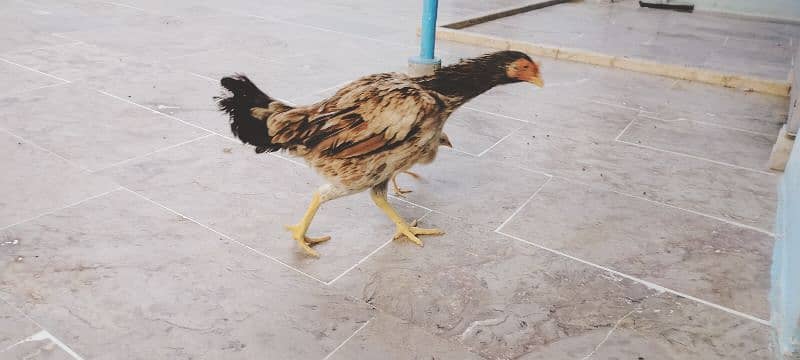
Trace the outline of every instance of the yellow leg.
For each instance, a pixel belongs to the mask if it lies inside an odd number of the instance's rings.
[[[397,232],[394,237],[394,240],[404,236],[413,242],[420,246],[424,246],[422,242],[416,235],[441,235],[445,233],[441,230],[437,229],[427,229],[415,227],[416,223],[409,224],[404,221],[390,205],[387,200],[385,191],[377,191],[373,189],[371,196],[376,205],[397,225]]]
[[[319,254],[310,246],[329,240],[331,236],[313,237],[309,237],[305,235],[310,225],[312,220],[321,204],[321,198],[319,193],[314,193],[312,201],[303,217],[299,223],[295,225],[287,225],[286,228],[292,233],[292,237],[297,241],[300,246],[307,254],[315,257],[319,257]]]

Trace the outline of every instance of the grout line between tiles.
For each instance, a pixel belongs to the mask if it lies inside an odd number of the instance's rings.
[[[504,232],[498,229],[494,231],[499,234],[549,252],[584,264],[604,271],[633,281],[641,284],[653,290],[660,292],[667,292],[714,308],[758,323],[767,326],[771,326],[770,322],[748,314],[723,306],[662,286],[612,269],[568,254],[561,251],[546,247]]]
[[[109,169],[129,162],[141,159],[160,152],[165,151],[185,145],[190,143],[210,137],[216,134],[208,133],[201,136],[179,143],[160,148],[153,151],[126,159],[101,168],[89,171],[92,173],[95,173]]]
[[[321,360],[327,360],[331,358],[337,351],[345,345],[364,328],[375,318],[373,317],[368,320],[362,325],[357,329],[339,345],[327,355]]]
[[[360,265],[373,255],[375,254],[394,241],[393,237],[387,241],[371,252],[357,262],[342,273],[326,283],[324,284],[329,286],[341,278]],[[432,210],[428,210],[426,213],[415,221],[420,221],[422,220],[433,212]]]
[[[287,268],[305,276],[326,286],[325,282],[301,270],[291,266],[277,258],[274,257],[264,252],[254,248],[227,235],[218,231],[211,227],[168,207],[137,192],[122,185],[121,188],[141,198],[174,214],[182,217],[216,234],[251,251],[254,253],[267,258]]]
[[[110,97],[144,109],[156,114],[175,120],[184,124],[207,132],[213,134],[235,141],[236,140],[226,136],[218,133],[214,131],[192,123],[188,122],[184,120],[168,114],[158,111],[146,106],[137,103],[130,100],[126,99],[120,97],[102,90],[95,90],[102,94]]]
[[[464,154],[473,157],[479,157],[479,155],[473,154],[469,152],[462,150],[461,150],[454,148],[448,148],[447,151],[455,151],[453,152]]]
[[[550,176],[545,182],[541,184],[531,196],[527,199],[502,223],[494,231],[498,231],[501,229],[509,222],[525,207],[533,200],[548,183],[552,180],[553,176]]]
[[[71,41],[71,42],[43,46],[35,48],[29,49],[22,49],[18,52],[23,52],[27,53],[36,51],[41,50],[48,50],[63,47],[74,46],[83,44],[87,44],[85,42],[78,40],[67,39],[63,37],[58,37],[60,38]]]
[[[61,82],[60,83],[48,85],[41,86],[29,89],[27,89],[11,93],[4,94],[0,95],[0,98],[5,98],[12,97],[43,89],[54,87],[63,86],[70,83]]]
[[[50,154],[56,157],[70,165],[85,172],[90,173],[91,171],[87,168],[77,163],[70,160],[63,156],[40,145],[33,141],[27,139],[10,131],[10,130],[4,128],[0,128],[0,131],[9,134],[9,135],[29,144],[35,148]]]
[[[635,118],[631,120],[622,130],[614,139],[614,141],[619,141],[619,140],[622,136],[633,124],[636,120],[636,118]]]
[[[601,341],[594,348],[589,354],[582,358],[582,360],[587,360],[591,358],[600,348],[604,344],[605,344],[610,337],[623,321],[632,314],[638,310],[636,309],[630,311],[618,320]]]
[[[145,9],[130,5],[126,4],[109,1],[100,1],[103,3],[120,7],[123,7],[137,10],[139,11],[151,13],[151,11]]]
[[[770,176],[776,176],[775,173],[765,171],[746,167],[710,159],[688,154],[669,150],[662,149],[646,145],[634,143],[622,140],[617,139],[614,141],[628,145],[637,147],[671,154],[708,162],[723,166],[729,167]]]
[[[776,137],[778,134],[773,134],[755,131],[734,127],[732,127],[715,123],[701,120],[695,120],[684,118],[683,117],[671,120],[660,118],[656,116],[645,114],[639,114],[639,116],[644,118],[668,123],[681,122],[692,122],[700,124],[724,129],[741,132],[762,136],[766,136],[772,138]]]
[[[624,109],[637,112],[638,113],[649,113],[654,114],[654,112],[644,110],[624,105],[607,102],[599,100],[589,100],[594,103],[603,105],[613,107]]]
[[[7,63],[33,72],[61,81],[65,83],[70,83],[70,81],[41,71],[35,69],[30,67],[13,62],[4,58],[0,57],[0,61],[6,62]]]
[[[512,131],[508,134],[504,136],[496,142],[483,151],[476,156],[478,157],[482,157],[482,156],[490,151],[499,144],[507,139],[516,133],[516,129]]]
[[[476,108],[469,106],[462,106],[462,108],[468,109],[474,111],[482,113],[499,117],[513,120],[525,123],[531,123],[531,121],[526,120],[509,116],[497,113],[487,111]]]
[[[199,78],[210,81],[211,82],[217,83],[217,80],[203,75],[192,72],[188,72],[188,74],[192,75]]]
[[[124,188],[120,186],[102,193],[91,196],[75,202],[69,204],[56,209],[50,210],[37,215],[18,222],[0,227],[0,231],[2,231],[13,227],[19,225],[38,219],[45,216],[50,215],[63,210],[79,205],[88,201],[93,200],[123,189]]]

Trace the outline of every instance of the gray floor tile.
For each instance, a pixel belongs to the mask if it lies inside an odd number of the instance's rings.
[[[671,153],[638,147],[633,145],[554,131],[553,127],[537,123],[528,125],[493,148],[486,157],[532,170],[544,171],[579,182],[649,199],[767,231],[772,229],[775,209],[777,176],[754,172]]]
[[[190,358],[204,357],[234,359],[269,358],[294,359],[323,358],[372,316],[369,306],[337,293],[273,261],[254,253],[127,191],[121,190],[106,196],[5,231],[21,240],[17,245],[0,249],[3,259],[12,255],[23,258],[5,267],[0,280],[0,291],[11,294],[11,300],[82,356],[93,359],[142,358]]]
[[[439,152],[436,160],[433,164],[414,167],[413,171],[421,175],[422,181],[415,183],[405,177],[401,177],[403,187],[413,189],[413,192],[406,194],[406,198],[412,202],[474,224],[481,224],[491,227],[497,227],[531,196],[549,178],[541,173],[528,171],[443,148]]]
[[[773,238],[765,234],[619,194],[591,188],[555,178],[546,185],[528,205],[500,230],[506,233],[617,270],[690,295],[765,319],[769,318],[767,296],[769,289],[769,271]]]
[[[219,79],[203,78],[176,67],[158,64],[142,65],[129,64],[112,68],[104,72],[96,72],[85,80],[91,87],[111,93],[156,111],[170,115],[225,136],[231,136],[229,123],[226,115],[219,111],[213,97],[222,94],[222,89],[219,84]]]
[[[376,253],[333,286],[345,290],[384,311],[418,326],[436,335],[459,342],[487,358],[541,358],[538,354],[552,354],[548,359],[579,358],[589,354],[612,329],[636,329],[647,341],[676,354],[673,359],[692,358],[713,359],[717,358],[766,359],[769,330],[766,326],[665,293],[661,293],[519,242],[473,225],[457,222],[439,214],[425,219],[424,224],[456,229],[422,249],[407,248]],[[682,341],[691,336],[692,342]]]
[[[729,129],[705,123],[699,123],[691,121],[663,121],[639,116],[623,134],[618,138],[622,141],[654,147],[660,149],[682,153],[700,157],[757,170],[768,171],[767,163],[771,149],[775,141],[775,136]]]
[[[640,77],[635,74],[622,72],[616,74],[609,72],[605,81],[601,82],[610,86],[612,90],[606,92],[594,91],[591,99],[638,109],[649,115],[666,120],[686,119],[704,121],[723,126],[775,135],[786,118],[787,104],[788,99],[784,97],[770,96],[684,81],[669,81],[670,79],[651,77]],[[621,80],[621,76],[628,76],[630,80]]]
[[[63,86],[48,88],[0,99],[2,105],[0,125],[21,136],[30,139],[40,145],[90,170],[95,170],[178,143],[202,136],[206,132],[103,94],[77,84],[68,84]]]
[[[390,240],[396,227],[372,202],[366,193],[334,200],[322,206],[312,224],[309,235],[323,234],[332,235],[331,240],[316,247],[322,258],[316,259],[304,255],[283,225],[296,223],[307,208],[313,191],[325,181],[310,169],[273,156],[255,154],[252,148],[216,136],[156,154],[147,159],[132,162],[108,171],[119,182],[181,213],[302,270],[323,281],[331,281],[376,249]],[[402,202],[393,201],[402,216],[409,220],[422,217],[428,211]],[[409,242],[393,242],[388,248],[417,247]]]
[[[424,330],[405,321],[386,314],[379,314],[368,323],[357,335],[352,338],[329,359],[334,360],[370,359],[403,360],[409,359],[420,360],[426,359],[459,360],[482,359],[477,355],[469,352],[460,344],[436,337],[428,333]]]
[[[0,229],[16,223],[114,189],[118,186],[110,180],[99,176],[87,174],[54,155],[38,148],[29,143],[11,135],[0,130],[0,161],[5,169],[0,180]]]

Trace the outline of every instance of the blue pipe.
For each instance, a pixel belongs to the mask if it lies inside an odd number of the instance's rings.
[[[434,58],[435,41],[438,6],[438,0],[423,0],[423,11],[421,27],[420,59],[424,60],[433,60]]]

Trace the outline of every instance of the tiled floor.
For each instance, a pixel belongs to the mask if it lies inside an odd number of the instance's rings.
[[[800,33],[800,25],[748,20],[700,12],[686,13],[640,7],[637,1],[629,0],[569,2],[471,27],[464,30],[543,44],[589,50],[612,55],[641,58],[665,63],[704,68],[725,72],[779,80],[787,80],[792,58],[797,48],[797,37]]]
[[[424,179],[399,178],[413,193],[391,200],[404,217],[445,229],[446,236],[426,238],[424,247],[390,240],[394,227],[363,193],[325,204],[310,231],[334,237],[319,247],[321,259],[305,258],[282,227],[298,218],[321,180],[301,162],[279,154],[259,155],[234,140],[211,98],[219,93],[218,76],[243,71],[276,97],[299,103],[317,101],[360,74],[404,69],[407,57],[413,54],[419,8],[395,1],[175,1],[17,0],[4,3],[0,25],[0,231],[0,359],[641,359],[766,359],[770,357],[767,293],[777,179],[764,165],[787,106],[788,99],[542,58],[545,89],[513,85],[495,89],[455,112],[445,128],[455,148],[443,151],[434,164],[417,169]],[[516,2],[442,1],[441,19],[454,19]],[[448,62],[490,50],[440,42],[441,56]],[[720,36],[738,37],[737,29],[724,29]]]

